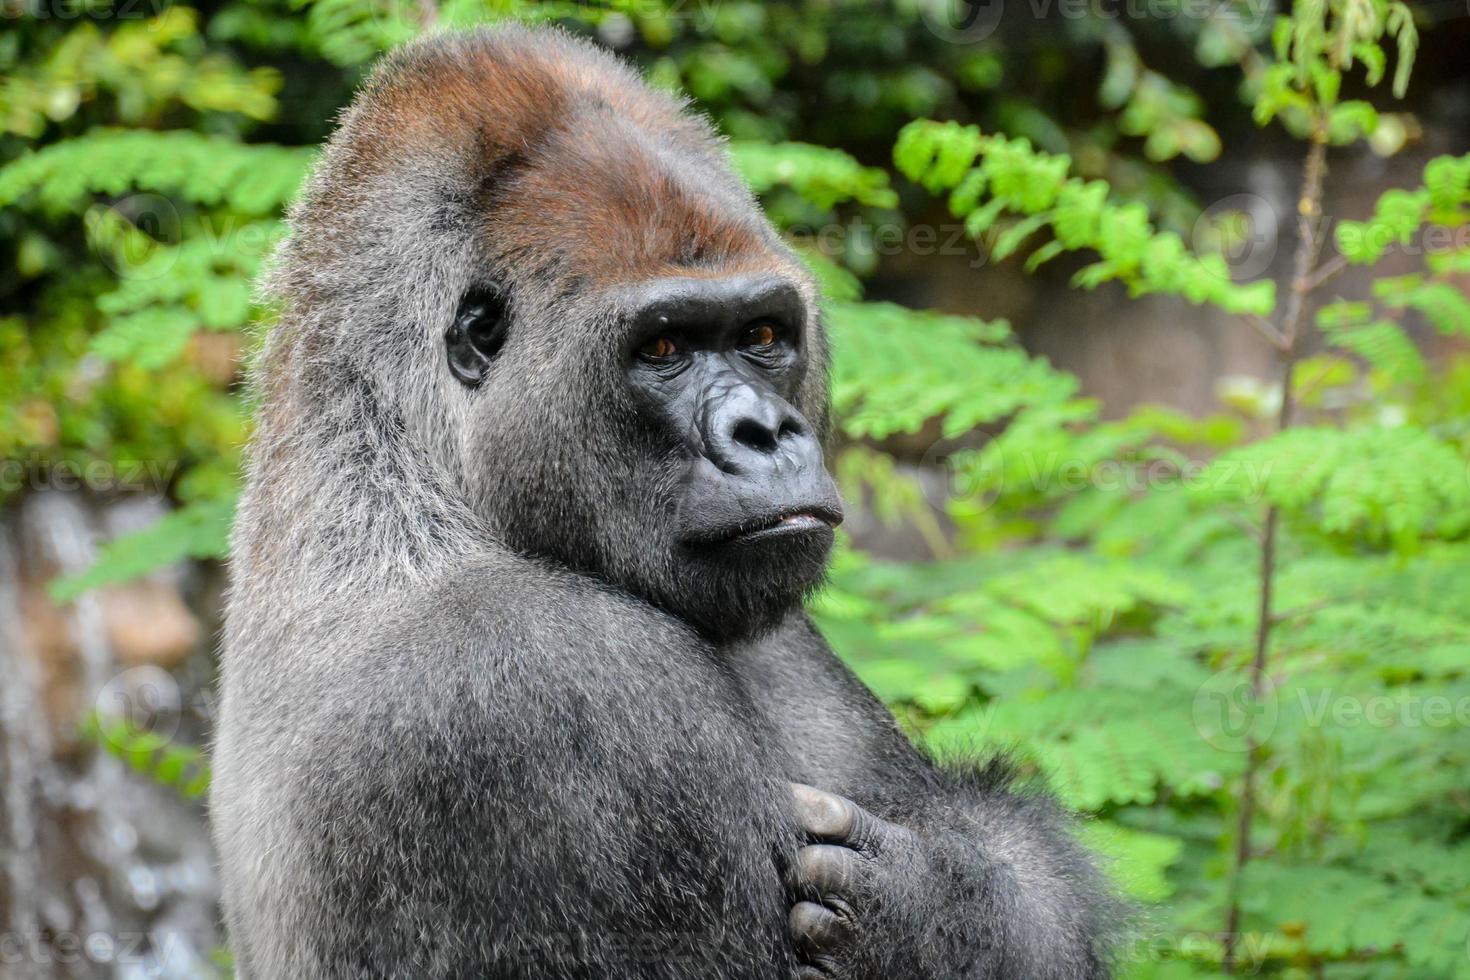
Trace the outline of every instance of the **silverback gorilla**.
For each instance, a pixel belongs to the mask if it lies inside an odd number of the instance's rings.
[[[842,509],[822,460],[827,352],[811,280],[760,213],[707,124],[597,49],[559,32],[507,28],[433,37],[390,56],[346,113],[299,205],[268,282],[281,314],[255,372],[260,411],[235,538],[212,814],[223,866],[225,909],[240,976],[254,980],[337,978],[1106,978],[1108,897],[1062,820],[1044,800],[1011,790],[999,764],[939,767],[911,746],[882,705],[837,661],[800,608],[820,580]]]

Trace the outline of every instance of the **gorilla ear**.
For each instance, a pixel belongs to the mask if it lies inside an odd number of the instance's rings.
[[[498,288],[491,286],[474,288],[462,298],[453,322],[444,335],[449,368],[457,379],[468,387],[477,386],[488,372],[491,362],[504,344],[507,330],[506,307],[504,296]]]

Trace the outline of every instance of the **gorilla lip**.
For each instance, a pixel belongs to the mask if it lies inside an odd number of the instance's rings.
[[[730,534],[718,538],[714,543],[739,543],[759,541],[819,532],[829,532],[842,522],[842,514],[815,508],[779,514],[772,517],[751,522],[734,529]]]

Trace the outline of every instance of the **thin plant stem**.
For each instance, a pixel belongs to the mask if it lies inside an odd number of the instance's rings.
[[[1321,198],[1325,171],[1326,127],[1317,126],[1304,165],[1302,189],[1298,202],[1299,231],[1294,258],[1293,274],[1279,330],[1282,395],[1275,431],[1283,431],[1291,426],[1295,407],[1294,386],[1302,323],[1309,295],[1327,279],[1316,274],[1322,245]],[[1265,754],[1253,726],[1246,733],[1247,753],[1233,859],[1227,886],[1227,906],[1222,962],[1225,974],[1235,974],[1243,874],[1251,856],[1251,829],[1257,805],[1256,785]],[[1272,628],[1276,622],[1273,610],[1273,593],[1276,570],[1280,513],[1275,504],[1268,504],[1261,539],[1258,616],[1253,657],[1249,668],[1251,705],[1259,705],[1264,697]]]

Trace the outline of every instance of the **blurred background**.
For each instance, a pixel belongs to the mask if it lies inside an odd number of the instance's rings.
[[[840,653],[935,753],[1004,750],[1087,818],[1082,831],[1139,911],[1119,959],[1122,977],[1470,978],[1470,59],[1470,11],[1464,1],[1315,0],[1291,10],[1267,0],[866,0],[550,3],[424,0],[0,0],[0,977],[221,977],[230,973],[203,804],[226,542],[252,409],[242,374],[272,314],[250,290],[319,145],[377,53],[423,31],[512,18],[558,22],[635,61],[656,85],[683,92],[726,133],[737,166],[826,288],[838,430],[830,455],[852,513],[815,616]]]

